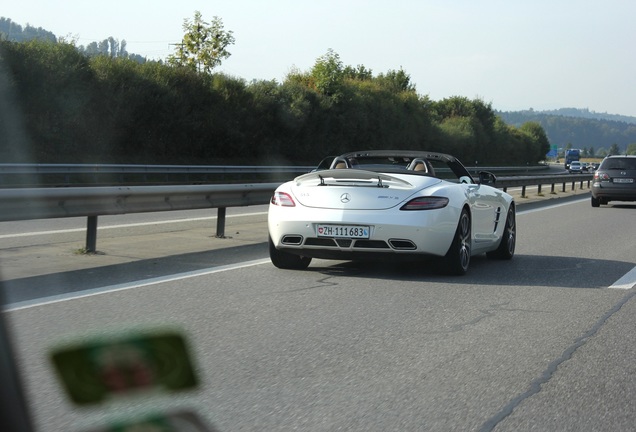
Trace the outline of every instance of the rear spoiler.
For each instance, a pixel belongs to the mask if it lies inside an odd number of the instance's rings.
[[[350,186],[354,185],[384,187],[394,186],[408,188],[413,186],[411,183],[396,177],[390,175],[369,171],[357,169],[331,169],[308,173],[295,178],[294,181],[297,186],[307,185],[318,186],[339,186],[343,185]]]

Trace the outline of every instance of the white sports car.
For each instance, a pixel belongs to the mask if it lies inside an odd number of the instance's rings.
[[[480,172],[476,182],[457,158],[446,154],[412,151],[360,151],[333,157],[327,169],[320,168],[279,186],[271,199],[268,215],[270,261],[277,267],[285,269],[306,269],[313,258],[342,260],[441,257],[444,273],[459,275],[465,274],[469,267],[471,256],[482,253],[494,258],[511,259],[514,255],[516,239],[515,203],[510,195],[492,186],[496,180],[491,172]]]

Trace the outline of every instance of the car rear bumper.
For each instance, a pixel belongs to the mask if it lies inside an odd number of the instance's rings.
[[[636,185],[631,185],[631,187],[625,187],[613,185],[614,184],[605,186],[601,184],[602,185],[593,184],[591,190],[592,196],[595,198],[603,198],[608,200],[631,201],[636,201]]]
[[[353,217],[349,214],[317,209],[313,209],[312,220],[307,220],[305,215],[274,207],[270,211],[268,222],[269,234],[276,248],[289,252],[317,258],[340,259],[347,260],[359,256],[406,255],[410,254],[444,256],[448,250],[452,241],[457,225],[456,219],[449,209],[414,212],[403,212],[399,215],[376,211],[359,212],[365,216]],[[317,234],[318,224],[330,224],[368,226],[371,231],[368,239],[357,239],[322,237]],[[396,224],[396,218],[400,223]]]

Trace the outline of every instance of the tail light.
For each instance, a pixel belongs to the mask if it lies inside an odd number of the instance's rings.
[[[282,192],[275,192],[270,201],[271,204],[279,206],[288,207],[294,207],[295,203],[292,197],[288,193]]]
[[[423,210],[438,209],[446,207],[449,202],[449,199],[445,197],[436,197],[432,196],[430,197],[421,197],[415,198],[411,200],[402,206],[400,210]]]
[[[608,181],[610,180],[610,176],[606,173],[605,172],[599,173],[597,170],[594,174],[594,180],[601,181]]]

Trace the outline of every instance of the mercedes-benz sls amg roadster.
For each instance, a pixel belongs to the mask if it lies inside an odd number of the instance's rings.
[[[462,275],[467,272],[472,256],[484,253],[490,258],[511,259],[514,255],[516,239],[515,203],[512,196],[494,187],[497,178],[490,172],[480,172],[476,181],[457,158],[443,153],[415,151],[359,151],[333,157],[330,163],[321,163],[317,169],[279,186],[271,199],[268,214],[269,250],[272,263],[281,269],[306,269],[313,258],[342,260],[391,259],[410,259],[439,258],[444,274]]]

